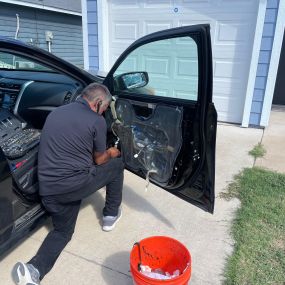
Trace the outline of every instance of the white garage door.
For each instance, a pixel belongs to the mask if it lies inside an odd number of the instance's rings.
[[[174,27],[204,23],[211,23],[211,30],[213,54],[213,64],[214,84],[213,88],[214,102],[218,112],[218,119],[221,121],[241,123],[246,92],[247,82],[251,57],[258,6],[259,1],[253,0],[182,0],[178,1],[144,0],[108,0],[108,6],[109,64],[111,66],[122,52],[135,40],[145,35],[156,31]]]

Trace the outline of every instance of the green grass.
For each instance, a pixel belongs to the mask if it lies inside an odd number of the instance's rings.
[[[232,232],[235,243],[233,255],[228,259],[225,274],[225,285],[254,285],[252,284],[260,285],[267,284],[274,285],[285,284],[285,175],[280,174],[255,167],[251,169],[245,169],[241,174],[236,177],[235,182],[230,185],[228,193],[224,195],[227,198],[236,197],[240,199],[241,204],[232,227]]]
[[[253,156],[255,159],[261,157],[263,157],[266,153],[266,151],[264,147],[261,143],[258,143],[258,144],[254,146],[254,147],[250,152],[249,150],[249,154]]]

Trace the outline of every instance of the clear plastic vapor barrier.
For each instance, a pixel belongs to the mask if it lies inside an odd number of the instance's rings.
[[[152,109],[148,109],[149,113],[147,117],[137,115],[133,105],[127,99],[118,99],[116,102],[116,111],[117,119],[112,128],[114,133],[119,137],[121,144],[121,151],[126,165],[137,171],[141,170],[146,175],[147,179],[149,177],[159,183],[164,184],[171,178],[174,165],[182,144],[182,135],[181,126],[183,114],[183,108],[161,105],[152,105]],[[136,108],[140,108],[138,105]]]

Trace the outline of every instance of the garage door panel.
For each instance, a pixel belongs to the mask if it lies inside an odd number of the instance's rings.
[[[211,5],[212,1],[210,0],[182,0],[182,3],[185,4],[193,4],[191,3],[198,4],[205,4],[205,3],[209,5]]]
[[[187,20],[182,20],[180,19],[178,23],[178,25],[179,27],[192,25],[203,24],[211,24],[211,29],[214,28],[213,23],[217,22],[216,21],[212,21],[211,18],[206,18],[205,16],[200,18],[195,19]]]
[[[191,77],[197,78],[198,76],[198,61],[193,58],[194,59],[182,58],[177,58],[175,66],[175,70],[176,70],[175,74],[175,78],[178,79],[185,79]]]
[[[122,10],[128,8],[138,8],[140,7],[139,0],[122,0],[118,1],[116,0],[112,0],[114,1],[109,1],[109,3],[111,10],[115,10],[117,9]]]
[[[244,18],[240,17],[239,19],[232,19],[230,20],[226,19],[222,19],[218,22],[212,19],[211,18],[207,19],[203,16],[202,20],[192,18],[190,22],[189,20],[179,21],[179,26],[185,26],[205,23],[209,23],[211,25],[212,43],[214,45],[240,45],[244,44],[246,48],[253,37],[254,33],[254,27],[252,27],[252,19]],[[229,15],[225,18],[231,18]]]
[[[138,31],[139,23],[137,22],[112,22],[113,29],[112,38],[113,36],[112,41],[116,42],[120,42],[120,41],[125,43],[128,42],[132,43],[134,41],[138,38]]]
[[[244,77],[244,73],[247,69],[245,64],[240,62],[228,61],[219,60],[215,60],[214,63],[213,71],[214,77],[219,78],[240,79],[238,78],[243,79]]]
[[[134,56],[129,56],[123,63],[122,65],[121,63],[120,69],[121,71],[126,73],[130,71],[128,70],[140,70],[138,66],[139,65],[138,62],[139,61],[138,56],[132,55]],[[116,56],[119,57],[119,55]]]
[[[237,96],[240,97],[240,93],[243,92],[244,92],[245,89],[243,84],[240,83],[242,83],[241,81],[243,80],[232,80],[228,78],[218,78],[214,81],[213,86],[213,87],[217,93],[221,94],[222,93],[226,95],[224,96],[230,97],[228,98]]]
[[[177,0],[176,2],[175,0],[176,7],[177,5],[180,9],[179,10],[180,12],[184,12],[186,10],[199,9],[203,8],[205,9],[209,9],[213,7],[213,5],[212,0]]]
[[[214,13],[219,13],[225,11],[230,11],[230,12],[234,11],[238,13],[256,13],[256,5],[258,1],[254,0],[176,0],[175,2],[175,6],[180,7],[180,11],[192,11],[199,8],[205,8],[210,9],[209,13],[213,12]]]
[[[196,15],[194,14],[204,15],[208,15],[219,14],[222,12],[221,11],[227,14],[230,13],[238,13],[238,15],[242,13],[250,15],[256,12],[256,6],[253,8],[246,9],[246,12],[244,7],[227,5],[218,6],[218,1],[214,0],[215,1],[209,4],[203,3],[205,4],[198,4],[194,3],[186,6],[186,4],[178,4],[173,7],[178,7],[178,12],[175,14],[184,13],[188,15],[191,14]],[[208,12],[203,10],[208,9]]]
[[[222,97],[221,96],[220,98],[218,93],[214,100],[214,103],[216,107],[219,107],[218,120],[221,121],[226,122],[230,122],[232,123],[240,121],[242,118],[242,113],[240,113],[236,112],[236,106],[239,105],[239,98],[235,98],[228,100]]]
[[[154,8],[171,7],[172,5],[172,1],[170,0],[165,1],[165,0],[164,1],[158,0],[146,0],[143,6],[146,8]]]
[[[250,57],[251,53],[251,52],[246,45],[242,46],[224,45],[213,45],[212,49],[213,53],[215,59],[229,59],[233,61],[241,61],[239,60],[246,61]]]
[[[236,112],[236,105],[239,104],[239,98],[229,99],[231,100],[226,100],[218,95],[217,95],[214,101],[215,106],[220,108],[220,110],[218,114],[218,119],[219,121],[235,123],[236,122],[240,122],[238,121],[242,120],[242,113],[240,113]]]
[[[166,21],[161,22],[157,21],[150,22],[146,21],[148,22],[144,22],[144,33],[146,34],[150,34],[159,31],[172,28],[173,26],[172,20],[171,22],[164,22]]]
[[[235,114],[235,117],[239,117],[241,118],[242,116],[244,101],[239,99],[241,96],[245,91],[243,87],[242,88],[239,81],[235,81],[235,82],[223,80],[224,81],[216,81],[213,86],[213,91],[215,95],[214,99],[213,100],[216,106],[219,110],[219,112],[228,110],[229,107],[224,107],[229,105]],[[230,115],[233,116],[233,114]],[[233,122],[235,121],[230,121]]]
[[[243,9],[243,11],[248,12],[250,11],[255,12],[256,10],[256,0],[219,0],[221,1],[217,1],[219,6],[221,7],[225,7],[229,9],[237,8],[238,9]],[[246,7],[246,11],[244,10]]]
[[[170,28],[206,23],[211,25],[212,48],[213,54],[213,97],[220,120],[234,122],[241,122],[248,78],[257,15],[258,1],[254,0],[178,0],[174,1],[146,0],[129,1],[125,0],[110,0],[109,12],[110,30],[109,36],[110,50],[110,67],[130,43],[143,35]],[[146,65],[154,69],[152,80],[156,80],[161,76],[165,77],[172,76],[176,83],[183,79],[188,78],[189,85],[184,88],[171,88],[172,81],[167,82],[168,86],[163,86],[153,81],[157,86],[156,94],[166,96],[173,96],[179,98],[189,98],[193,89],[193,96],[197,96],[197,84],[196,80],[197,64],[194,59],[195,55],[193,47],[189,47],[189,40],[179,39],[176,45],[186,45],[181,54],[171,55],[176,56],[176,60],[167,60],[159,57],[150,52],[145,56],[149,57],[144,60]],[[130,61],[129,65],[140,67],[140,59],[135,63]],[[163,44],[160,51],[163,52]],[[168,43],[164,42],[165,48]]]
[[[117,62],[116,61],[124,51],[126,49],[122,47],[119,48],[114,49],[110,49],[110,53],[112,53],[112,55],[110,57],[110,61],[113,63]]]
[[[242,120],[242,116],[238,115],[234,115],[234,110],[230,109],[229,109],[225,112],[219,112],[218,116],[218,120],[221,122],[234,123],[236,123]]]
[[[165,57],[157,57],[145,56],[142,58],[143,64],[144,62],[143,70],[152,70],[152,77],[156,77],[160,78],[169,79],[170,65],[169,58]]]
[[[240,14],[233,10],[229,11],[227,11],[223,10],[223,13],[219,12],[215,12],[213,11],[205,13],[206,11],[195,11],[191,10],[193,11],[187,13],[185,12],[183,16],[184,17],[179,18],[180,21],[186,23],[191,23],[193,20],[194,22],[201,21],[210,21],[214,22],[233,21],[241,24],[245,23],[239,21],[244,21],[252,23],[252,21],[255,16],[256,19],[256,15],[252,15],[252,13],[247,13],[247,12]],[[191,15],[191,18],[187,17]]]
[[[231,110],[235,109],[237,104],[239,105],[239,99],[238,97],[230,98],[230,100],[228,100],[222,95],[224,94],[217,94],[217,95],[214,101],[215,105],[219,106],[221,112],[226,112],[231,109]]]
[[[238,41],[239,42],[242,42],[247,43],[248,40],[251,35],[251,33],[246,33],[243,31],[249,31],[251,30],[250,23],[239,23],[235,21],[222,21],[224,22],[219,22],[216,27],[215,40],[215,44],[229,44],[236,45]]]

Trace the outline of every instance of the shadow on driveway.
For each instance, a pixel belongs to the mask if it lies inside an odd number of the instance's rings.
[[[133,284],[131,274],[129,268],[129,257],[130,253],[126,251],[122,251],[114,254],[105,259],[105,260],[102,267],[102,275],[107,284],[126,285],[131,285]]]

